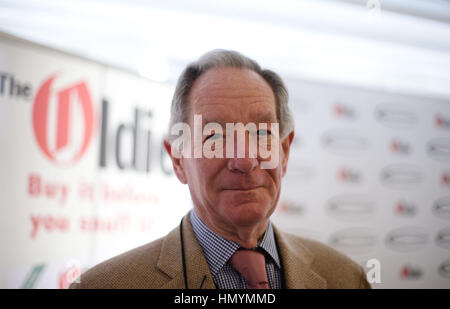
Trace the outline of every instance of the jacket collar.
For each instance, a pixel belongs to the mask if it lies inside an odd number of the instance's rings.
[[[322,277],[312,270],[310,266],[314,260],[313,254],[304,246],[299,238],[284,233],[280,231],[272,224],[279,252],[286,288],[293,289],[297,289],[308,288],[313,289],[326,288],[326,280]],[[188,283],[188,287],[192,289],[212,289],[216,288],[209,268],[202,250],[197,240],[193,231],[189,213],[183,218],[182,229],[183,227],[184,256],[186,264],[186,272]],[[167,289],[176,288],[174,289],[185,288],[182,261],[180,235],[179,227],[177,227],[164,238],[157,264],[157,268],[172,279],[160,288]]]
[[[273,226],[277,244],[279,250],[286,288],[291,289],[322,289],[326,288],[327,284],[326,280],[321,276],[312,270],[311,266],[314,260],[314,256],[303,244],[300,238],[283,232],[279,231],[277,227]]]
[[[208,289],[214,289],[215,285],[211,274],[202,250],[195,237],[190,220],[189,212],[183,219],[182,227],[183,229],[184,256],[186,264],[186,272],[189,289],[197,289],[201,288]],[[167,289],[174,288],[185,288],[182,260],[180,236],[180,225],[167,235],[163,241],[157,265],[158,268],[172,279],[162,287]]]

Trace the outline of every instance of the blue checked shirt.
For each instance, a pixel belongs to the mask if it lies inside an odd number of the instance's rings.
[[[248,289],[247,282],[241,274],[232,268],[228,261],[234,253],[241,246],[237,243],[226,239],[212,232],[196,214],[192,209],[190,216],[194,233],[204,253],[212,275],[217,288],[222,289]],[[258,246],[264,253],[266,264],[266,270],[270,288],[273,289],[282,289],[280,263],[272,226],[270,222],[264,236],[258,242]]]

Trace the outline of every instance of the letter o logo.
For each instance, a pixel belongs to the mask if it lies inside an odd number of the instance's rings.
[[[57,74],[53,74],[42,84],[37,93],[33,104],[32,119],[34,133],[38,144],[40,148],[48,159],[54,163],[60,165],[72,164],[79,160],[86,150],[92,137],[94,128],[94,112],[90,93],[84,80],[59,90],[53,94],[52,86]],[[72,120],[76,117],[76,121]]]

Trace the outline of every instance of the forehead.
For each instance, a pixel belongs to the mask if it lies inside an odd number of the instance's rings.
[[[211,121],[225,121],[240,122],[253,120],[264,121],[276,121],[276,113],[275,98],[272,90],[268,83],[257,73],[247,69],[229,68],[218,68],[209,70],[203,74],[195,81],[188,98],[190,106],[190,114],[200,114]]]

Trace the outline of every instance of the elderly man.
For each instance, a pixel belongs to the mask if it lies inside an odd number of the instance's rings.
[[[370,288],[363,269],[344,255],[321,243],[281,232],[269,220],[276,207],[280,194],[282,178],[286,172],[290,148],[294,135],[294,124],[288,105],[287,91],[280,77],[272,71],[264,70],[254,61],[234,51],[216,50],[206,54],[184,70],[178,81],[173,99],[171,113],[170,134],[163,144],[172,160],[173,168],[178,179],[189,187],[194,207],[183,219],[180,225],[164,237],[99,264],[82,275],[79,283],[72,283],[71,288],[298,288]],[[176,134],[188,130],[194,127],[194,134]],[[204,128],[199,132],[195,130],[198,125]]]

